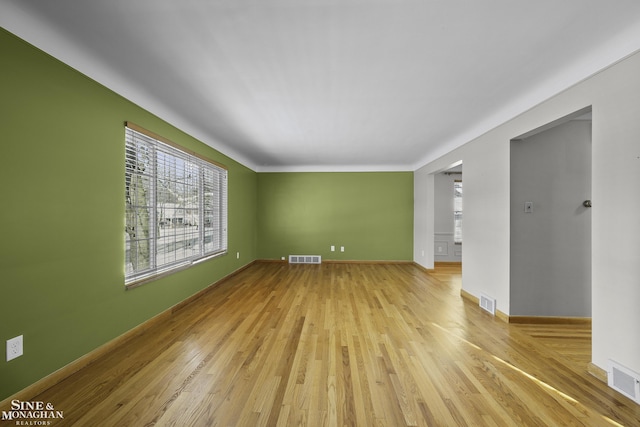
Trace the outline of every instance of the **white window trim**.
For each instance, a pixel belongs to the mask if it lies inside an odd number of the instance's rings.
[[[228,217],[227,206],[228,172],[226,167],[182,147],[128,121],[125,128],[125,189],[126,193],[125,206],[127,218],[125,218],[125,250],[144,241],[148,252],[148,264],[138,271],[131,271],[128,266],[129,256],[125,252],[125,288],[131,288],[181,270],[196,264],[227,253],[228,247],[227,221]],[[194,247],[198,251],[171,262],[158,263],[158,255],[156,248],[157,241],[163,238],[158,215],[157,186],[158,179],[157,150],[171,157],[180,159],[196,169],[197,184],[190,187],[198,193],[196,232],[191,231],[190,236],[196,236]],[[130,159],[133,152],[138,152],[138,143],[151,148],[151,158],[146,165],[151,170],[138,173],[132,171]],[[147,209],[143,209],[131,200],[132,177],[149,179],[148,192],[144,199]],[[132,237],[139,231],[135,229],[139,222],[139,212],[149,212],[149,217],[145,222],[146,239]],[[209,189],[213,190],[215,202],[205,207],[205,189],[204,178],[205,172],[208,177]],[[218,225],[212,235],[205,225],[210,215],[205,220],[205,213],[217,212],[212,221]],[[207,250],[205,243],[208,237],[220,243],[212,249]],[[196,209],[192,206],[190,210],[195,213]],[[188,210],[185,206],[180,210]],[[170,234],[174,239],[176,234]]]

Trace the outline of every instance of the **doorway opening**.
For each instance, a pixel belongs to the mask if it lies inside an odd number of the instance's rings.
[[[588,107],[511,140],[510,215],[510,311],[511,316],[591,318],[591,134],[591,108]]]
[[[463,193],[462,164],[460,163],[434,175],[434,263],[441,266],[446,265],[461,266],[462,261],[463,235]]]

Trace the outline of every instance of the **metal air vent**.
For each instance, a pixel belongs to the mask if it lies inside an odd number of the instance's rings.
[[[321,256],[319,255],[289,255],[289,263],[292,264],[321,264]]]
[[[608,384],[610,387],[631,399],[640,404],[640,375],[612,360],[609,360],[608,367]]]
[[[496,300],[482,293],[479,300],[479,304],[481,308],[490,313],[493,315],[495,315]]]

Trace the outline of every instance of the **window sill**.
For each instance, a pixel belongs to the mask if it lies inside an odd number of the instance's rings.
[[[145,284],[162,278],[187,269],[193,266],[218,257],[226,255],[229,251],[225,251],[205,256],[194,260],[188,263],[178,265],[156,273],[151,273],[150,275],[141,277],[125,284],[125,289],[128,290],[141,286]]]

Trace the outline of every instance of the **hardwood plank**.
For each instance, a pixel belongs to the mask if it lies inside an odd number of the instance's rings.
[[[591,325],[510,324],[490,316],[460,294],[460,265],[438,265],[433,273],[411,264],[351,264],[291,265],[284,263],[257,263],[214,287],[161,321],[156,321],[143,332],[32,399],[51,403],[66,415],[54,425],[267,426],[457,426],[640,425],[640,407],[589,374]]]

